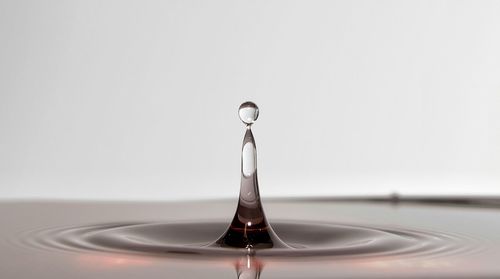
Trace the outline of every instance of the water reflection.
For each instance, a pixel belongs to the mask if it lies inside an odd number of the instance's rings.
[[[237,278],[240,279],[256,279],[260,278],[261,268],[262,266],[260,262],[252,255],[245,255],[247,256],[241,258],[236,264]]]

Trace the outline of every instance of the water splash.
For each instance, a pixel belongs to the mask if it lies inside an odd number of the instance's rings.
[[[257,119],[259,114],[259,110],[257,105],[251,102],[245,102],[239,108],[238,113],[242,121],[246,126],[246,131],[243,140],[241,156],[241,179],[239,199],[235,215],[228,229],[215,243],[220,246],[229,247],[257,249],[264,248],[290,248],[287,244],[282,241],[276,234],[266,219],[262,204],[260,198],[257,174],[257,152],[254,137],[251,128]]]
[[[273,256],[284,257],[310,257],[327,256],[331,258],[339,259],[396,257],[405,259],[462,253],[473,246],[467,239],[438,232],[385,227],[340,224],[336,223],[306,222],[295,220],[272,223],[281,237],[279,237],[266,219],[260,197],[257,175],[257,151],[252,129],[259,115],[259,108],[253,102],[245,102],[240,107],[238,113],[246,128],[241,151],[241,179],[239,199],[235,215],[228,228],[223,232],[228,223],[216,221],[198,222],[144,223],[122,223],[102,224],[42,230],[27,238],[34,245],[62,250],[141,253],[146,255],[163,256],[174,255],[247,256],[237,268],[239,278],[258,278],[262,267],[252,259],[255,254],[261,257]],[[355,209],[358,204],[351,204]]]

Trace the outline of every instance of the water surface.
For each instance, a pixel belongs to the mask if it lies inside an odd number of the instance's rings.
[[[500,278],[500,268],[497,261],[500,256],[500,229],[498,199],[418,199],[380,198],[375,199],[326,199],[266,200],[265,204],[268,220],[281,238],[295,249],[291,253],[286,249],[261,249],[249,257],[240,249],[221,249],[208,245],[225,231],[234,211],[234,201],[179,202],[175,203],[105,202],[66,202],[44,201],[0,202],[0,219],[2,226],[0,233],[0,275],[5,278],[236,278],[239,274],[241,278],[304,278]]]

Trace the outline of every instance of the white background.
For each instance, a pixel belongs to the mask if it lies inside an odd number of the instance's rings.
[[[0,1],[0,198],[131,199],[193,199],[237,196],[239,184],[239,155],[244,128],[237,116],[237,108],[242,101],[252,100],[261,107],[261,115],[254,128],[259,155],[259,175],[262,196],[312,196],[382,194],[500,194],[500,1],[494,1],[185,1],[4,1]]]

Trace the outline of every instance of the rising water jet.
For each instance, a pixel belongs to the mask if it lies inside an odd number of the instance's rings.
[[[252,102],[244,102],[239,108],[238,113],[241,120],[246,126],[246,131],[243,140],[241,155],[241,179],[239,199],[235,215],[229,227],[226,231],[215,243],[223,247],[231,247],[252,249],[269,248],[291,248],[279,238],[267,220],[264,211],[260,197],[257,173],[257,151],[254,137],[251,128],[259,116],[259,110],[256,104]]]

